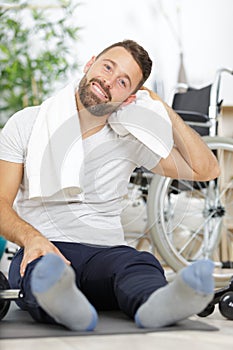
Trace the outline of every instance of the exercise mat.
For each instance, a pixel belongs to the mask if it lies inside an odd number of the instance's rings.
[[[35,338],[53,337],[102,335],[125,334],[133,334],[146,333],[160,331],[182,331],[186,330],[191,331],[216,331],[219,329],[201,321],[188,319],[181,321],[175,325],[172,326],[154,329],[142,329],[137,327],[131,319],[119,311],[111,311],[99,313],[99,319],[98,324],[95,330],[91,332],[86,332],[70,331],[61,326],[36,323],[27,312],[21,310],[12,302],[11,308],[6,316],[0,323],[0,339]]]

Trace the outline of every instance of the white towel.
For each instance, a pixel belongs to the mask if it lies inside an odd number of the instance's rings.
[[[169,154],[173,146],[173,138],[171,121],[162,102],[151,98],[148,91],[144,90],[139,90],[136,95],[136,101],[120,109],[112,114],[107,120],[116,133],[122,136],[124,136],[130,133],[143,143],[154,152],[163,158],[166,158]]]
[[[82,201],[84,197],[82,186],[83,167],[82,167],[84,155],[81,133],[75,98],[75,89],[78,83],[76,81],[69,84],[55,95],[42,103],[35,123],[33,127],[28,146],[28,152],[26,160],[26,169],[28,178],[29,192],[29,199],[36,199],[44,197],[52,201],[70,200],[75,201]],[[169,154],[173,145],[171,122],[162,103],[151,99],[147,91],[138,91],[136,102],[122,108],[118,111],[113,113],[107,120],[115,132],[122,136],[131,133],[153,151],[164,158]]]
[[[83,200],[83,196],[81,182],[83,157],[84,157],[80,127],[75,98],[75,87],[78,82],[72,82],[62,89],[56,94],[42,103],[35,123],[33,127],[28,146],[28,152],[26,160],[26,169],[28,178],[29,192],[29,199],[35,198],[47,197],[52,200],[58,201],[71,198],[78,201]]]

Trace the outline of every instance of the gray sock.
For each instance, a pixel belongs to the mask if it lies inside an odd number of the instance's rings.
[[[71,330],[93,330],[96,326],[98,317],[96,311],[87,299],[77,287],[75,283],[75,274],[72,268],[64,263],[62,259],[58,255],[52,254],[46,254],[36,266],[32,274],[31,284],[32,292],[38,303],[50,316],[56,320],[56,322],[63,325]]]
[[[201,312],[208,304],[212,300],[214,292],[214,280],[212,274],[214,266],[210,260],[200,260],[180,271],[174,281],[166,286],[155,291],[148,299],[145,303],[140,306],[135,315],[135,321],[138,326],[144,328],[154,328],[166,326],[173,324],[190,316]]]

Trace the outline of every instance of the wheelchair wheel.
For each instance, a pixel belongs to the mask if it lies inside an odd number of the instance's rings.
[[[180,180],[175,180],[156,175],[153,178],[150,185],[147,204],[149,229],[152,242],[164,260],[174,271],[178,271],[194,261],[205,258],[211,258],[215,263],[215,269],[214,274],[216,286],[223,286],[228,283],[230,278],[233,274],[233,139],[218,137],[203,137],[205,141],[215,154],[220,164],[221,174],[216,180],[212,180],[208,182],[195,182]]]
[[[219,309],[221,314],[225,317],[230,320],[233,320],[233,292],[229,291],[231,292],[228,292],[222,296],[219,302]]]

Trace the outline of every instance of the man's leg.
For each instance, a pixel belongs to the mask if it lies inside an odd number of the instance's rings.
[[[158,261],[152,254],[145,252],[139,252],[132,248],[125,246],[106,248],[90,260],[84,269],[81,283],[85,294],[95,307],[100,308],[102,304],[106,304],[109,298],[109,307],[115,303],[124,312],[135,320],[138,326],[151,328],[169,325],[202,311],[212,298],[214,285],[212,273],[213,269],[213,264],[209,261],[201,261],[189,266],[179,273],[174,282],[167,284],[162,268]],[[108,298],[105,291],[104,285],[108,286]]]
[[[146,301],[153,292],[167,284],[162,267],[156,258],[151,254],[147,252],[140,252],[135,249],[128,246],[117,246],[113,247],[99,249],[97,254],[93,255],[92,259],[87,262],[83,268],[83,272],[80,281],[80,288],[97,310],[107,310],[120,309],[126,313],[129,317],[133,318],[140,305]]]
[[[175,279],[171,284],[159,289],[152,294],[145,303],[140,306],[135,316],[135,322],[139,327],[148,328],[161,327],[173,324],[178,321],[182,320],[194,314],[201,312],[208,304],[212,300],[214,292],[214,281],[212,276],[214,265],[210,260],[202,260],[196,262],[180,271]]]
[[[29,312],[36,321],[47,323],[58,323],[63,325],[72,330],[92,330],[96,326],[97,320],[97,314],[95,310],[86,298],[76,286],[75,275],[73,268],[65,264],[61,258],[53,254],[49,254],[41,258],[35,260],[28,265],[23,278],[19,276],[19,267],[23,254],[23,250],[21,250],[14,259],[11,265],[9,273],[9,280],[12,288],[22,288],[25,293],[25,298],[18,302],[18,305]]]

